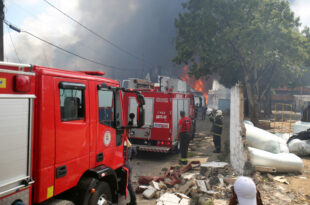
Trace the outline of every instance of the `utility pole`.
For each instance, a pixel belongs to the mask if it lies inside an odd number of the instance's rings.
[[[142,60],[142,79],[144,79],[144,55],[143,53]]]
[[[4,12],[4,4],[3,0],[0,0],[0,33],[1,37],[0,42],[0,61],[4,61],[4,50],[3,35],[3,28]]]

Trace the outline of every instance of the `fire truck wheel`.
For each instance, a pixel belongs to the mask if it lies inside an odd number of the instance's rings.
[[[110,187],[108,183],[102,181],[98,182],[98,183],[95,188],[95,192],[91,196],[89,205],[110,205],[112,200],[112,196]]]

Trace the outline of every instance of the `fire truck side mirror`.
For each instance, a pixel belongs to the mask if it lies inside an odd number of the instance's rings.
[[[137,100],[140,106],[141,106],[145,105],[145,101],[143,96],[141,94],[137,94]]]
[[[139,128],[143,126],[144,126],[145,120],[145,114],[144,109],[142,105],[141,105],[137,107],[137,127]]]

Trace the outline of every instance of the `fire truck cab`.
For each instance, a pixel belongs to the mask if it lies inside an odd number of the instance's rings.
[[[128,132],[126,115],[124,115],[124,105],[123,96],[126,90],[120,89],[117,81],[102,77],[103,72],[79,71],[70,71],[23,64],[0,62],[0,168],[0,205],[31,204],[36,204],[44,202],[44,204],[54,204],[62,199],[71,200],[76,204],[103,204],[107,202],[117,202],[119,194],[125,195],[127,183],[127,170],[124,166],[127,151],[124,142]],[[138,116],[142,116],[144,112],[142,106],[144,102],[143,97],[137,92],[131,92],[132,96],[136,98]],[[143,116],[137,120],[139,126],[143,126]]]

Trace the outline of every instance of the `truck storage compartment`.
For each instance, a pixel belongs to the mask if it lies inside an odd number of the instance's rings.
[[[0,196],[4,194],[27,185],[30,179],[30,160],[31,134],[31,125],[30,121],[31,115],[30,110],[32,106],[32,100],[30,95],[0,95],[0,137],[1,141],[0,146]]]

